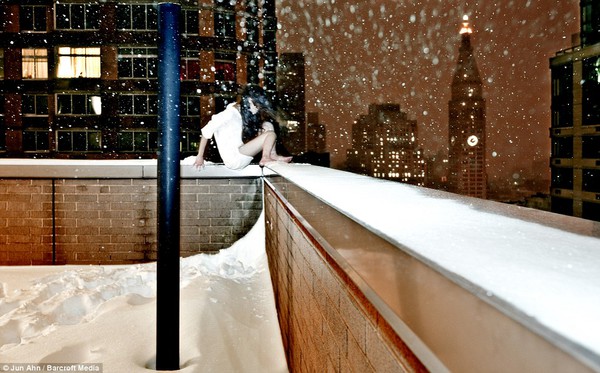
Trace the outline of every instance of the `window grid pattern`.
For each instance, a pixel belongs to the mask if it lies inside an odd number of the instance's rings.
[[[19,16],[20,15],[19,25],[21,31],[34,32],[43,32],[47,31],[46,6],[34,5],[21,5]]]
[[[126,152],[155,152],[158,148],[158,134],[154,131],[146,131],[126,130],[118,133],[118,145],[119,151]]]
[[[56,114],[61,115],[100,115],[102,110],[101,96],[93,94],[57,94]]]
[[[22,49],[22,77],[25,79],[48,79],[48,53],[46,49],[40,49]]]
[[[21,108],[23,115],[29,115],[44,116],[48,115],[48,95],[42,94],[24,94],[22,97],[22,108]]]
[[[118,111],[119,115],[157,115],[158,111],[158,95],[140,94],[124,94],[119,96],[118,100],[119,104]]]
[[[97,130],[60,130],[56,131],[57,149],[60,152],[97,152],[101,151],[102,137],[101,131]]]
[[[157,79],[158,52],[157,48],[147,47],[135,48],[120,48],[118,55],[118,72],[119,78],[142,78],[146,79],[150,78]]]
[[[56,3],[56,29],[61,30],[98,30],[100,22],[99,11],[99,4],[67,3]]]
[[[101,49],[97,47],[84,47],[80,48],[64,47],[60,47],[58,50],[58,65],[57,78],[99,78],[101,75]]]
[[[123,30],[141,31],[150,30],[158,30],[158,10],[156,4],[117,4],[117,28]]]
[[[45,152],[49,151],[49,131],[45,129],[30,129],[23,131],[23,147],[25,152]]]

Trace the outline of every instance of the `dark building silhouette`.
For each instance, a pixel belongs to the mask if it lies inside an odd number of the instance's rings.
[[[599,1],[582,0],[580,4],[581,14],[581,29],[579,35],[574,35],[572,48],[558,52],[550,61],[552,80],[552,119],[550,132],[551,142],[551,184],[550,188],[551,200],[551,211],[559,213],[600,221],[600,5]]]
[[[307,151],[311,152],[322,153],[327,152],[327,139],[326,126],[319,121],[319,116],[317,112],[308,112],[307,115]]]
[[[417,121],[408,119],[406,112],[401,112],[399,104],[370,104],[368,115],[361,115],[352,127],[352,148],[347,151],[347,167],[349,171],[379,178],[409,183],[416,185],[424,185],[425,177],[425,163],[421,149],[417,146]]]
[[[465,16],[461,31],[461,41],[458,59],[451,87],[451,99],[449,103],[449,121],[448,190],[454,193],[481,198],[487,198],[487,181],[485,160],[486,138],[485,100],[483,99],[482,82],[473,52],[471,41],[472,30],[469,25],[468,18]]]
[[[286,118],[285,122],[281,123],[282,129],[282,141],[289,152],[293,154],[300,154],[306,151],[306,121],[305,98],[305,61],[303,53],[282,53],[279,57],[279,63],[277,75],[278,105]]]
[[[0,4],[0,156],[15,157],[88,158],[149,158],[154,156],[157,145],[157,38],[158,2],[125,0],[87,1],[57,1],[47,0],[25,1],[3,0]],[[276,98],[276,71],[277,63],[276,40],[277,23],[274,0],[221,1],[217,0],[181,0],[181,112],[182,154],[194,154],[197,148],[200,127],[232,101],[240,88],[248,83],[262,86],[272,98]]]

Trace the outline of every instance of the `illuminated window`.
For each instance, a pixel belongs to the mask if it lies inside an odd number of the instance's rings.
[[[157,48],[142,47],[140,48],[119,48],[118,61],[118,68],[119,78],[157,78],[158,51]]]
[[[97,130],[74,130],[70,131],[66,130],[56,130],[57,144],[57,150],[61,152],[96,152],[101,150],[102,136],[101,131]]]
[[[117,29],[138,31],[149,30],[158,30],[158,12],[156,4],[117,4]]]
[[[139,130],[138,131],[132,130],[118,132],[118,150],[124,152],[152,152],[157,150],[158,146],[158,136],[156,131],[151,132]]]
[[[56,113],[62,115],[100,115],[102,110],[101,96],[89,94],[57,94],[57,100]]]
[[[24,131],[23,132],[23,147],[24,151],[29,152],[49,151],[49,131],[46,129],[29,129]]]
[[[119,104],[118,113],[121,115],[156,115],[158,111],[157,109],[158,105],[158,95],[138,94],[124,94],[119,96],[118,100]]]
[[[68,3],[56,3],[56,29],[77,30],[95,30],[99,29],[99,4]]]
[[[20,9],[20,23],[19,23],[21,31],[27,31],[44,32],[47,30],[46,11],[46,6],[22,5]]]
[[[24,79],[48,79],[48,57],[46,49],[22,49],[22,75]]]
[[[4,49],[0,49],[0,79],[4,79]]]
[[[78,77],[83,78],[99,78],[101,75],[101,63],[100,48],[83,48],[59,47],[58,66],[57,78],[74,78]]]

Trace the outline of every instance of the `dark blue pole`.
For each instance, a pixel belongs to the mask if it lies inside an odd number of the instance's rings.
[[[158,222],[157,233],[158,243],[157,278],[156,370],[179,370],[180,275],[180,192],[180,156],[179,151],[180,141],[179,118],[180,86],[179,70],[180,66],[180,44],[179,25],[180,5],[168,2],[159,4],[158,49],[158,102],[159,106],[158,119],[158,193],[157,216]]]

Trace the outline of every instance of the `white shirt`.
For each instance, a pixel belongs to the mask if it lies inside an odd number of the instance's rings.
[[[226,167],[233,169],[241,169],[249,165],[253,158],[244,154],[240,153],[239,148],[243,145],[242,136],[242,118],[239,110],[235,107],[236,103],[232,103],[227,106],[225,110],[212,116],[211,120],[201,129],[203,137],[210,139],[214,136],[219,153]]]

